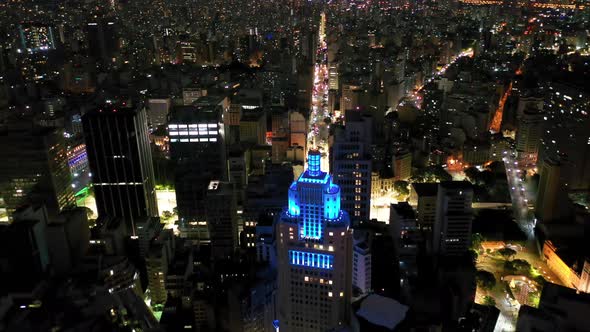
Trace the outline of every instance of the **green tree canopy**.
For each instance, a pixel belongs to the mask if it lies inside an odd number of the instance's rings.
[[[495,306],[496,304],[496,303],[495,299],[490,296],[484,296],[483,300],[483,304],[489,306]]]
[[[409,195],[410,191],[409,190],[409,184],[407,181],[403,181],[399,180],[401,181],[395,181],[393,185],[394,186],[394,190],[400,195],[404,195],[405,196]]]
[[[476,281],[478,286],[486,290],[489,290],[493,288],[496,284],[496,280],[493,274],[490,272],[483,270],[478,270],[476,274]]]
[[[510,248],[506,247],[499,249],[498,252],[503,257],[508,260],[509,260],[517,254],[518,253],[514,250]]]
[[[514,259],[512,262],[513,265],[515,269],[524,274],[528,274],[530,272],[531,268],[531,266],[529,262],[525,260],[521,259]]]

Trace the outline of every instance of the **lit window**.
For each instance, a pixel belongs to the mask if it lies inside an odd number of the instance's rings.
[[[328,297],[333,297],[333,293],[332,292],[328,292]]]

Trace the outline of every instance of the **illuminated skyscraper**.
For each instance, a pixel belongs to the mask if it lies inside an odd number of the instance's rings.
[[[24,24],[19,26],[19,32],[21,45],[24,50],[22,51],[29,53],[34,53],[46,51],[55,49],[55,42],[52,27],[41,24]]]
[[[544,121],[543,119],[544,113],[534,108],[526,108],[519,117],[519,127],[516,136],[516,149],[518,153],[519,159],[527,163],[535,163],[537,160],[539,148],[543,132],[543,127]]]
[[[340,209],[340,187],[332,182],[332,177],[320,169],[320,151],[310,151],[308,155],[308,169],[290,186],[288,208],[281,214],[278,225],[279,318],[281,331],[325,331],[337,328],[348,323],[351,291],[352,239],[348,214]]]
[[[83,117],[83,127],[89,164],[91,171],[98,213],[99,217],[106,216],[114,218],[119,217],[125,219],[128,235],[135,235],[135,220],[141,217],[158,217],[158,210],[156,200],[153,168],[147,128],[147,119],[145,107],[141,106],[136,108],[112,108],[96,109],[87,113]]]
[[[0,131],[0,144],[2,148],[0,152],[0,197],[0,223],[12,220],[12,215],[18,207],[28,204],[44,204],[51,216],[56,215],[64,209],[75,206],[74,193],[72,189],[65,144],[62,132],[53,129],[32,127],[28,122],[15,121]]]
[[[170,154],[175,166],[175,187],[181,235],[192,240],[195,244],[209,241],[209,230],[207,225],[205,204],[207,188],[212,180],[223,180],[227,178],[226,169],[227,165],[221,107],[212,105],[204,106],[178,106],[173,108],[168,118],[168,134],[170,138]]]
[[[348,110],[345,114],[346,124],[344,130],[336,132],[331,154],[332,160],[331,166],[335,181],[341,188],[342,196],[342,206],[350,215],[353,222],[364,221],[368,221],[370,217],[371,184],[372,164],[372,160],[369,154],[369,147],[371,143],[372,124],[370,117],[361,115],[361,112],[354,110]]]

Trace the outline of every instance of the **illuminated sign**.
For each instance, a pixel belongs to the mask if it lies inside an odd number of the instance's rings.
[[[327,269],[329,270],[333,268],[333,263],[334,259],[333,255],[327,254],[322,254],[310,252],[291,250],[289,250],[289,260],[291,265],[319,268],[320,269]]]

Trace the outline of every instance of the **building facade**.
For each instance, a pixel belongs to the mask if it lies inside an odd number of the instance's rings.
[[[84,115],[83,120],[84,135],[99,217],[121,218],[125,221],[128,235],[136,235],[135,220],[141,217],[158,217],[158,211],[155,192],[155,185],[153,165],[148,133],[146,110],[141,106],[134,108],[113,108],[95,109]]]
[[[465,181],[446,181],[439,184],[437,200],[436,218],[434,227],[433,240],[433,246],[434,252],[446,256],[461,255],[468,251],[471,241],[471,234],[473,215],[472,205],[473,197],[473,190],[471,184]]]
[[[18,207],[31,203],[41,203],[45,205],[50,215],[56,215],[65,208],[75,206],[74,194],[71,185],[71,176],[68,164],[67,148],[63,136],[56,130],[48,128],[37,128],[25,123],[16,122],[4,128],[0,133],[0,143],[2,147],[0,151],[0,199],[0,222],[12,221],[12,215]]]
[[[346,125],[343,131],[335,135],[334,143],[332,149],[332,169],[336,183],[341,187],[342,193],[342,206],[344,210],[350,213],[351,220],[356,221],[367,221],[370,219],[372,170],[372,161],[369,155],[369,148],[371,140],[371,123],[370,118],[362,116],[360,112],[356,111],[348,111],[346,114]]]
[[[179,106],[172,109],[168,121],[168,134],[170,138],[170,157],[175,166],[174,180],[176,192],[177,206],[180,224],[181,236],[191,239],[195,243],[205,243],[209,241],[209,232],[206,218],[205,199],[207,189],[211,180],[225,180],[227,176],[227,161],[225,149],[225,141],[224,126],[222,120],[223,109],[217,105],[207,106]]]
[[[279,319],[281,331],[325,331],[346,325],[349,319],[351,288],[352,231],[349,227],[349,218],[347,213],[340,209],[340,187],[332,182],[332,178],[328,173],[320,171],[320,151],[310,151],[308,155],[308,169],[289,187],[289,203],[287,209],[282,212],[277,224],[277,234],[279,286]]]

